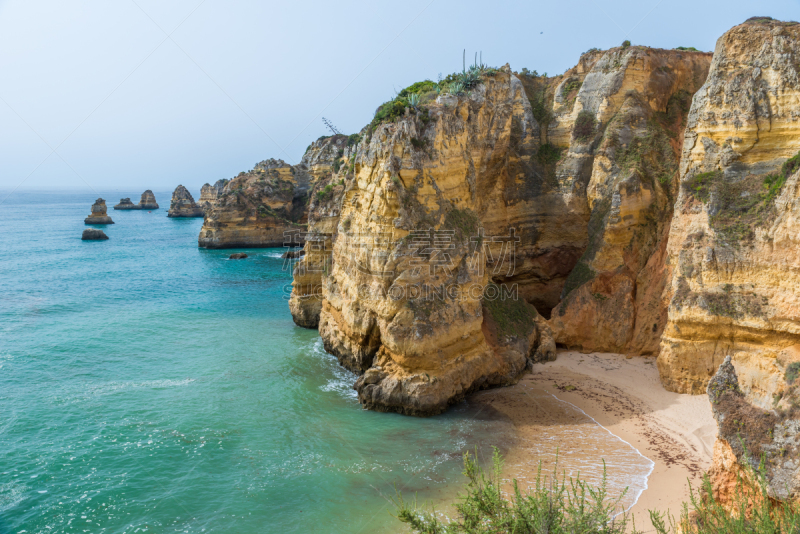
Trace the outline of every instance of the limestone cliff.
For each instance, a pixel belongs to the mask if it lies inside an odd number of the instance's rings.
[[[800,398],[797,380],[800,370],[800,362],[780,359],[779,364],[786,369],[777,377],[776,384],[780,391],[769,409],[756,406],[750,402],[741,387],[731,357],[727,356],[717,372],[709,382],[707,391],[718,428],[718,438],[714,450],[714,462],[709,474],[717,498],[725,505],[731,505],[736,496],[738,476],[747,476],[763,466],[769,497],[783,501],[797,500],[800,496],[800,422],[797,418],[797,402]]]
[[[678,159],[691,96],[705,80],[712,54],[638,47],[611,49],[592,65],[579,87],[572,110],[563,114],[556,131],[566,130],[564,124],[573,124],[569,149],[557,166],[558,181],[586,183],[580,193],[591,211],[588,223],[588,246],[567,279],[550,323],[557,343],[587,351],[628,352],[638,354],[657,353],[660,336],[666,322],[666,303],[661,297],[670,273],[664,265],[665,251],[674,200],[677,193]],[[579,83],[570,75],[561,85],[561,95],[569,88],[563,83]]]
[[[208,213],[211,208],[216,205],[217,201],[223,190],[225,185],[230,180],[226,179],[220,179],[212,185],[208,183],[204,184],[201,189],[201,194],[197,204],[203,209],[204,213]]]
[[[307,152],[306,163],[319,176],[311,193],[308,215],[308,230],[305,237],[304,256],[295,266],[293,276],[292,291],[289,302],[289,307],[296,324],[306,328],[318,328],[322,302],[322,277],[330,272],[333,244],[337,236],[343,195],[345,188],[345,180],[352,180],[354,169],[353,161],[361,135],[348,138],[347,144],[337,150],[336,154],[330,154],[325,159],[321,159],[319,148],[328,140],[319,140],[312,144]]]
[[[191,217],[202,217],[203,213],[202,209],[195,202],[190,192],[184,186],[179,185],[173,193],[169,210],[167,215],[174,218]]]
[[[85,224],[114,224],[113,220],[107,215],[107,207],[104,199],[98,198],[92,206],[90,215],[84,220]]]
[[[125,198],[121,198],[119,203],[112,208],[115,210],[134,210],[139,209],[137,205],[133,203],[129,197]]]
[[[200,248],[279,247],[289,243],[303,245],[307,228],[310,193],[320,178],[326,176],[348,142],[348,136],[338,135],[320,139],[311,145],[298,165],[291,165],[281,160],[270,159],[260,162],[250,171],[241,173],[235,178],[225,183],[215,202],[206,214],[198,241]]]
[[[800,218],[800,158],[796,157],[800,148],[800,25],[761,18],[733,28],[718,40],[708,78],[694,97],[687,125],[680,167],[681,185],[670,230],[666,259],[672,271],[668,292],[670,303],[658,364],[664,386],[674,392],[701,393],[726,355],[732,355],[742,390],[756,406],[769,407],[781,381],[780,356],[800,344],[800,239],[797,231]]]
[[[422,415],[439,412],[476,388],[512,383],[531,359],[552,359],[555,349],[546,326],[522,294],[536,286],[558,285],[555,257],[579,257],[576,244],[563,241],[558,232],[566,220],[585,227],[580,211],[571,219],[564,191],[551,180],[552,168],[538,160],[541,133],[521,80],[505,69],[486,72],[467,95],[453,90],[420,107],[409,107],[392,122],[373,122],[352,158],[353,174],[345,176],[336,229],[327,228],[333,235],[330,258],[322,261],[319,330],[327,350],[337,356],[343,365],[362,374],[355,385],[362,403],[372,409]],[[304,296],[306,280],[296,279],[294,299]],[[337,217],[335,211],[329,211],[328,224]],[[307,243],[306,261],[313,259]]]

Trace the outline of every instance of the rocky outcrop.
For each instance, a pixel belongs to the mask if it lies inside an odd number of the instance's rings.
[[[156,201],[153,192],[150,190],[146,190],[142,195],[139,204],[133,204],[129,198],[122,198],[119,204],[114,206],[114,210],[152,210],[159,209],[159,206]]]
[[[397,122],[376,124],[354,153],[352,178],[346,176],[341,186],[341,201],[323,209],[329,225],[317,250],[331,249],[330,254],[315,254],[307,242],[304,263],[319,263],[321,298],[308,300],[319,305],[319,328],[325,347],[346,367],[363,374],[355,384],[361,403],[371,409],[419,415],[436,414],[474,389],[512,383],[541,346],[540,359],[552,358],[554,346],[546,329],[537,327],[537,311],[522,295],[537,285],[557,284],[556,257],[579,257],[581,245],[559,240],[558,229],[570,220],[569,187],[559,188],[552,179],[553,167],[536,159],[541,133],[522,82],[507,69],[486,73],[469,96],[443,95],[424,110],[409,109]],[[307,295],[307,288],[317,282],[296,277],[293,298]],[[294,320],[314,324],[314,308],[306,306],[311,312]],[[573,220],[580,221],[584,211],[577,211]]]
[[[138,205],[139,209],[146,210],[155,210],[159,209],[159,205],[156,201],[154,194],[151,190],[146,190],[142,195],[140,201]]]
[[[91,228],[93,229],[86,229],[83,231],[81,239],[84,240],[105,240],[109,239],[107,235],[102,230],[98,229]]]
[[[118,210],[136,210],[140,208],[135,204],[133,204],[129,197],[125,198],[121,198],[120,203],[114,206],[113,209]]]
[[[167,215],[168,217],[179,218],[202,217],[204,214],[202,208],[196,204],[190,192],[184,186],[179,185],[173,193],[169,210]]]
[[[332,165],[348,143],[348,136],[340,135],[321,139],[311,145],[298,165],[291,165],[281,160],[270,159],[260,162],[250,171],[241,173],[224,185],[216,200],[207,213],[198,241],[200,248],[230,248],[279,247],[304,244],[307,227],[308,213],[312,190],[320,178],[329,174]]]
[[[234,253],[229,256],[229,259],[244,259],[248,258],[248,255],[245,253]]]
[[[353,180],[354,164],[348,164],[352,159],[354,163],[358,140],[343,138],[329,138],[317,141],[310,146],[304,158],[305,164],[318,175],[311,194],[308,215],[308,230],[305,236],[304,256],[294,267],[292,291],[289,301],[289,306],[294,322],[299,326],[306,328],[317,328],[322,304],[322,279],[330,270],[333,244],[338,234],[339,219],[346,181]]]
[[[781,362],[787,365],[777,384],[780,391],[769,410],[751,404],[741,387],[731,357],[727,356],[709,383],[707,390],[718,429],[718,438],[714,450],[714,460],[709,475],[718,500],[729,506],[736,500],[738,476],[752,477],[763,466],[767,492],[770,498],[782,501],[790,501],[800,499],[800,422],[797,418],[797,402],[800,398],[796,383],[800,369],[800,362]]]
[[[588,246],[567,279],[558,306],[553,311],[550,325],[559,344],[588,352],[595,351],[649,354],[657,352],[667,313],[667,303],[661,296],[669,277],[669,269],[663,263],[677,185],[680,146],[692,95],[706,79],[712,55],[707,53],[651,49],[639,46],[609,50],[593,64],[580,85],[573,108],[563,117],[573,124],[570,147],[557,169],[558,177],[586,176],[585,198],[591,211],[588,223]]]
[[[207,213],[211,208],[215,206],[219,197],[223,190],[225,185],[230,180],[226,179],[217,180],[214,185],[207,183],[202,186],[200,197],[197,204]]]
[[[796,156],[800,150],[800,25],[761,18],[733,28],[718,40],[708,80],[695,95],[689,116],[680,166],[681,185],[670,230],[666,261],[673,272],[668,287],[669,306],[667,326],[662,337],[658,365],[664,387],[676,392],[701,393],[726,355],[731,355],[738,372],[741,389],[755,405],[768,408],[780,382],[780,356],[800,343],[800,239],[797,231],[800,218],[800,159]]]
[[[114,224],[113,220],[107,215],[107,207],[104,199],[98,198],[91,208],[91,214],[84,220],[85,224]]]

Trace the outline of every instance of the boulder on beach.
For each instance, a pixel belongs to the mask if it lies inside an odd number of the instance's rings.
[[[229,256],[229,259],[244,259],[248,257],[249,256],[245,253],[234,253]]]
[[[82,240],[106,240],[110,238],[105,234],[103,230],[91,228],[89,229],[85,229],[82,234]]]
[[[107,210],[105,200],[99,197],[92,206],[90,215],[85,220],[85,224],[115,224],[107,214]]]

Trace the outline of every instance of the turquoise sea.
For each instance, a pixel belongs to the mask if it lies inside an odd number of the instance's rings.
[[[396,532],[402,530],[391,514],[395,487],[408,497],[437,500],[452,498],[461,479],[462,453],[476,449],[490,453],[491,445],[510,446],[513,436],[508,422],[465,402],[439,417],[421,419],[361,410],[351,386],[355,378],[323,351],[317,333],[293,325],[285,296],[292,277],[277,249],[252,249],[247,260],[228,260],[231,251],[207,251],[196,247],[202,219],[167,219],[168,192],[155,192],[162,210],[121,212],[109,209],[121,197],[139,198],[141,191],[101,192],[116,224],[105,227],[109,241],[83,242],[80,237],[96,193],[13,193],[0,207],[0,386],[0,533],[270,532]]]

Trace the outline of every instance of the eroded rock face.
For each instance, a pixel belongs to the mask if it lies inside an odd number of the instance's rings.
[[[591,211],[588,223],[588,246],[568,278],[550,322],[556,341],[568,347],[582,350],[647,354],[657,352],[661,333],[666,322],[667,302],[661,297],[670,273],[664,264],[666,244],[677,188],[678,164],[683,133],[692,95],[705,80],[712,54],[630,47],[610,50],[594,63],[580,86],[572,112],[566,116],[574,123],[570,147],[557,172],[559,179],[585,181],[580,176],[588,176],[588,183],[582,191]]]
[[[305,236],[304,254],[293,270],[292,292],[289,301],[289,307],[294,321],[298,326],[314,329],[318,327],[322,302],[322,278],[330,271],[333,246],[338,233],[342,200],[346,187],[345,183],[354,180],[354,167],[350,162],[355,158],[357,144],[344,139],[330,138],[313,143],[304,157],[304,163],[316,173],[318,177],[311,192],[308,215],[308,231]],[[336,170],[331,164],[337,159],[342,162]]]
[[[151,190],[146,190],[142,195],[139,204],[139,209],[148,210],[155,210],[159,209],[159,205],[156,201],[154,194]]]
[[[281,247],[288,244],[303,245],[307,228],[309,196],[318,179],[326,173],[348,140],[348,136],[340,135],[321,139],[311,145],[299,165],[291,165],[281,160],[270,159],[260,162],[250,171],[241,173],[235,178],[224,184],[215,201],[207,212],[198,241],[200,247],[209,248]]]
[[[90,215],[85,220],[85,224],[114,224],[113,220],[107,215],[107,207],[104,199],[98,198],[92,206]]]
[[[169,210],[168,211],[168,217],[178,218],[185,217],[203,217],[203,210],[195,202],[189,191],[184,186],[179,185],[173,193]]]
[[[726,355],[731,355],[739,373],[740,386],[753,404],[770,407],[779,374],[778,358],[800,343],[800,302],[797,291],[800,284],[800,248],[798,226],[800,219],[800,191],[798,187],[800,162],[793,158],[800,150],[800,25],[766,21],[737,26],[718,39],[708,80],[693,98],[680,165],[680,188],[671,225],[666,259],[673,273],[668,287],[670,302],[667,325],[662,338],[658,365],[664,387],[676,392],[701,393]]]
[[[425,112],[411,111],[396,123],[382,124],[355,151],[353,179],[345,179],[329,270],[323,268],[319,328],[326,350],[337,356],[342,365],[362,374],[355,385],[362,404],[371,409],[421,415],[437,413],[477,388],[513,383],[540,347],[539,359],[553,358],[554,345],[547,329],[537,327],[537,310],[522,296],[535,285],[557,285],[554,258],[580,255],[580,244],[563,241],[558,232],[573,221],[576,228],[585,224],[583,210],[572,216],[567,200],[572,189],[558,187],[535,157],[542,136],[522,83],[507,68],[488,76],[467,97],[443,96]],[[306,260],[313,257],[307,246]]]
[[[225,185],[230,180],[222,179],[217,181],[214,185],[207,183],[202,186],[201,193],[198,203],[201,208],[202,208],[206,214],[211,208],[215,206],[219,197],[223,190]]]
[[[800,364],[796,364],[794,377],[788,372],[785,376],[791,378],[791,383],[782,380],[781,391],[786,397],[779,397],[770,409],[763,409],[750,403],[742,389],[730,356],[727,356],[708,384],[707,393],[711,402],[713,414],[718,426],[718,438],[714,450],[714,459],[709,474],[717,498],[724,504],[730,506],[736,498],[738,476],[751,476],[763,462],[768,494],[771,498],[783,501],[797,500],[800,496],[800,423],[790,402],[797,402],[797,391],[794,383]]]

